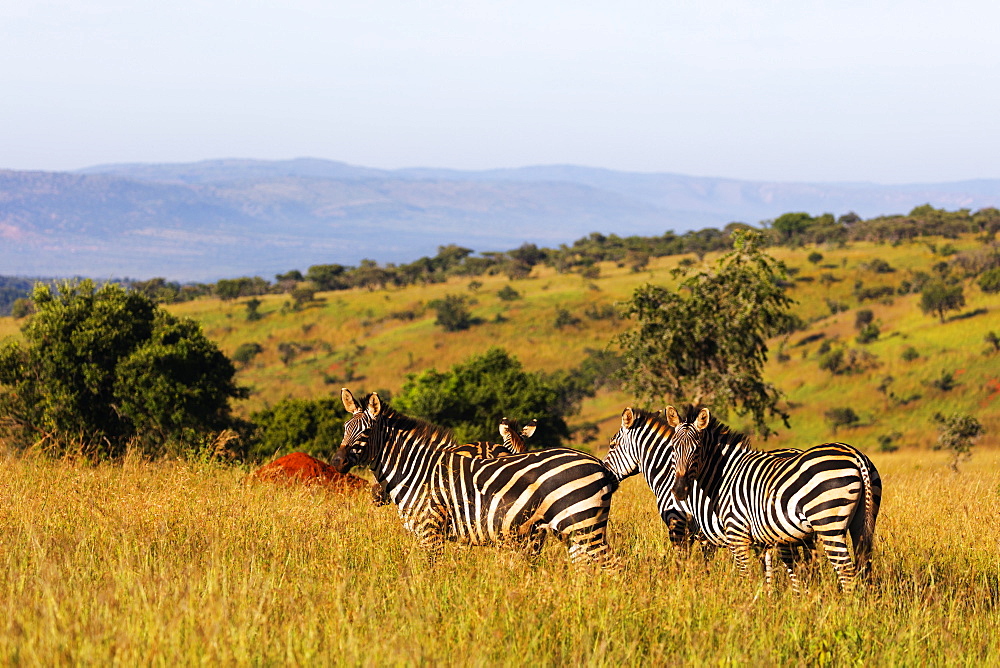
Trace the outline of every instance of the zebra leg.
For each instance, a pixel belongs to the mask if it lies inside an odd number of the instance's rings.
[[[616,570],[620,568],[620,562],[612,552],[606,540],[606,517],[605,520],[594,526],[588,531],[575,531],[569,537],[569,543],[568,547],[570,559],[574,565],[586,564],[595,564],[604,568]]]
[[[434,566],[443,552],[448,520],[447,512],[443,505],[432,502],[429,497],[422,505],[417,517],[414,530],[420,546],[426,550],[429,565]]]
[[[371,492],[372,500],[375,506],[384,506],[391,503],[391,498],[388,494],[383,484],[378,482],[374,482],[371,487]]]
[[[543,528],[536,526],[532,527],[527,539],[525,547],[527,557],[530,564],[535,565],[542,551],[547,535],[547,531]]]
[[[833,530],[828,533],[823,532],[819,533],[827,556],[834,568],[842,591],[848,592],[853,590],[855,582],[855,565],[848,548],[846,532]]]
[[[748,536],[738,536],[730,535],[728,541],[730,551],[741,574],[745,577],[750,577],[749,567],[752,557],[751,543]]]
[[[795,571],[795,563],[798,549],[796,545],[792,544],[779,544],[777,548],[779,556],[790,579],[793,593],[797,594],[801,593],[800,580]]]
[[[764,571],[766,589],[769,594],[773,593],[773,550],[770,548],[765,548],[762,557],[763,557]]]

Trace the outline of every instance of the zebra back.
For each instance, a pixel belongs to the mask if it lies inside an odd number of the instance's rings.
[[[695,483],[699,484],[708,503],[695,501],[691,506],[697,517],[707,523],[715,539],[727,545],[745,573],[751,545],[785,547],[815,537],[822,541],[843,589],[853,588],[856,572],[866,572],[881,496],[881,479],[870,459],[851,445],[840,443],[827,443],[799,452],[785,450],[774,453],[752,450],[744,440],[719,437],[727,431],[703,408],[693,420],[683,421],[672,407],[667,410],[667,421],[675,429],[670,444],[674,450],[674,483],[670,490],[682,504],[691,500]],[[848,535],[854,546],[855,556],[850,555]]]

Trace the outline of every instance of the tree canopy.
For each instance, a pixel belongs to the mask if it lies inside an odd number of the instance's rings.
[[[778,406],[781,395],[777,388],[763,379],[763,365],[768,356],[767,338],[788,331],[791,323],[790,308],[792,301],[784,292],[785,267],[762,249],[763,237],[754,231],[735,230],[733,250],[719,259],[714,267],[675,270],[675,276],[681,279],[676,290],[650,284],[638,287],[623,311],[637,326],[618,337],[624,359],[623,374],[629,387],[639,396],[651,402],[688,402],[712,407],[723,415],[732,407],[740,415],[751,414],[757,430],[769,435],[768,419],[776,416],[787,422],[787,416]]]
[[[472,357],[444,372],[431,369],[408,377],[400,393],[393,401],[393,406],[404,413],[452,429],[458,441],[496,440],[500,421],[504,416],[523,422],[538,418],[538,429],[532,440],[533,444],[544,446],[557,446],[570,435],[565,418],[574,408],[565,404],[560,383],[539,373],[526,372],[519,361],[502,348],[493,347],[481,355]]]
[[[245,397],[246,391],[234,385],[234,365],[206,338],[197,322],[172,316],[145,295],[111,283],[98,287],[90,280],[62,283],[54,289],[39,283],[32,292],[36,312],[22,328],[24,342],[6,341],[0,351],[0,415],[6,435],[16,445],[25,446],[40,442],[60,452],[71,447],[90,455],[120,455],[131,442],[156,455],[168,446],[189,443],[231,425],[229,399]]]

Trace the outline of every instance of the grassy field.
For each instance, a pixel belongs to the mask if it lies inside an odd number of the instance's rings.
[[[944,453],[909,451],[873,454],[885,485],[871,585],[847,597],[837,592],[829,568],[812,577],[807,594],[793,597],[782,577],[777,594],[767,596],[759,579],[740,580],[728,555],[720,553],[706,565],[698,554],[681,560],[673,552],[643,480],[626,480],[613,502],[610,541],[626,566],[616,574],[569,568],[563,546],[550,543],[533,569],[518,552],[447,545],[442,562],[429,568],[411,536],[404,532],[393,508],[374,508],[365,496],[343,497],[314,488],[248,484],[238,468],[196,462],[170,461],[91,466],[25,457],[0,459],[0,540],[0,662],[9,665],[333,664],[660,665],[667,663],[779,665],[888,665],[997,664],[1000,660],[1000,582],[1000,451],[980,448],[957,475],[948,470]]]
[[[378,291],[356,290],[319,294],[321,300],[300,311],[288,310],[286,295],[263,296],[260,321],[247,321],[245,303],[202,300],[171,307],[176,313],[196,318],[229,355],[243,343],[258,342],[264,351],[239,373],[239,381],[253,389],[253,395],[236,409],[244,415],[286,397],[313,398],[339,392],[339,388],[399,390],[407,374],[433,367],[442,371],[493,345],[505,346],[530,370],[552,371],[577,365],[587,349],[603,349],[630,323],[613,318],[594,318],[586,315],[628,300],[636,287],[646,282],[670,284],[670,271],[688,256],[654,259],[643,273],[603,262],[596,280],[537,266],[530,279],[511,282],[504,276],[478,277],[479,288],[471,291],[469,278],[454,278],[446,283]],[[766,377],[786,393],[793,430],[774,424],[779,434],[767,446],[812,445],[835,437],[857,443],[863,448],[874,447],[879,436],[897,433],[896,445],[928,447],[936,437],[932,414],[956,411],[976,415],[987,429],[986,441],[1000,445],[1000,355],[988,352],[984,337],[988,331],[1000,332],[1000,295],[986,295],[970,280],[965,282],[966,308],[950,314],[945,323],[919,310],[920,294],[898,295],[876,301],[859,302],[852,293],[858,280],[866,287],[895,286],[942,260],[924,240],[895,246],[856,243],[843,248],[819,248],[825,258],[816,265],[806,259],[817,248],[771,249],[795,271],[790,294],[797,301],[793,309],[808,325],[785,341],[774,340]],[[603,392],[588,400],[570,424],[597,423],[601,440],[613,433],[622,409],[636,400],[624,392]],[[470,310],[482,322],[463,332],[447,333],[437,326],[427,303],[448,294],[464,294],[474,301]],[[854,374],[834,375],[818,367],[823,342],[870,352],[874,365]],[[882,331],[879,339],[866,345],[856,343],[855,317],[859,308],[871,309]],[[851,407],[860,417],[858,424],[834,435],[823,414],[832,407]],[[554,323],[559,307],[579,318],[579,324],[557,329]],[[961,251],[982,248],[972,236],[948,242]],[[523,298],[505,303],[496,293],[507,284],[513,286]],[[874,257],[887,261],[895,271],[879,274],[867,268]],[[956,382],[953,390],[938,390],[931,383],[950,372]],[[297,344],[296,355],[283,361],[281,345]],[[912,346],[920,357],[905,362],[902,351]],[[831,315],[830,301],[849,308]],[[730,416],[733,427],[743,427],[738,418]]]

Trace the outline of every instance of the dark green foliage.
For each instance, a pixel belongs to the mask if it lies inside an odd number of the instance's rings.
[[[908,346],[902,351],[901,358],[905,361],[910,362],[920,357],[919,352],[912,346]]]
[[[807,261],[815,265],[819,264],[824,258],[823,254],[816,251],[812,251],[807,257]]]
[[[582,321],[565,308],[558,308],[556,311],[556,316],[553,324],[555,328],[560,329],[569,326],[573,326],[578,324]]]
[[[263,351],[262,346],[255,342],[241,344],[233,354],[233,361],[237,362],[244,368],[249,365],[254,358]]]
[[[314,265],[309,267],[304,278],[315,285],[318,290],[325,291],[329,291],[349,288],[351,283],[345,275],[349,268],[339,264],[324,264],[322,265]],[[303,280],[302,274],[298,274],[296,281],[299,282]],[[282,278],[289,278],[287,274]]]
[[[831,349],[820,356],[819,367],[836,375],[852,374],[861,373],[878,367],[879,363],[876,356],[864,350],[838,348]]]
[[[340,445],[343,437],[344,411],[340,397],[311,400],[303,399],[284,399],[273,406],[252,414],[251,419],[255,427],[248,454],[251,459],[259,460],[296,452],[303,452],[322,459],[328,459]]]
[[[14,301],[10,313],[11,316],[16,319],[20,319],[28,316],[34,313],[34,304],[29,298],[22,298]]]
[[[976,283],[984,293],[993,294],[1000,292],[1000,266],[989,270],[980,275]]]
[[[861,330],[874,321],[874,313],[869,309],[859,309],[855,315],[855,321],[854,325],[855,329]]]
[[[562,396],[568,391],[555,380],[542,374],[525,371],[519,361],[501,348],[493,347],[482,355],[472,357],[443,373],[433,369],[407,377],[400,394],[394,401],[394,408],[404,413],[452,429],[458,441],[496,440],[500,418],[509,417],[525,422],[533,418],[539,419],[538,429],[532,440],[533,444],[547,447],[558,445],[570,435],[564,418],[569,414]]]
[[[939,426],[939,437],[935,448],[951,450],[954,455],[949,467],[957,473],[959,462],[971,456],[971,450],[976,439],[985,433],[985,427],[973,416],[954,413],[946,417],[940,413],[935,413],[934,420]]]
[[[881,332],[880,328],[874,323],[868,323],[867,325],[863,326],[856,337],[856,341],[860,344],[867,344],[877,340]]]
[[[446,331],[451,332],[466,330],[475,323],[466,305],[465,296],[449,294],[442,299],[434,300],[428,303],[429,307],[435,311],[437,315],[435,323],[440,326]]]
[[[0,276],[0,316],[8,315],[12,315],[12,307],[19,301],[27,300],[35,282],[31,279],[15,277]],[[23,317],[23,315],[18,315],[17,317]]]
[[[243,297],[267,294],[270,290],[270,285],[266,280],[259,277],[242,277],[234,279],[224,279],[217,282],[214,287],[215,295],[223,300],[232,300]]]
[[[259,308],[262,303],[260,299],[253,298],[244,303],[247,311],[246,316],[247,321],[253,322],[262,319],[264,315],[259,312]]]
[[[624,314],[636,321],[636,327],[618,337],[625,362],[625,375],[631,389],[646,400],[658,405],[664,402],[704,404],[723,414],[732,406],[740,415],[751,414],[757,428],[764,434],[771,433],[766,421],[775,416],[787,420],[786,414],[778,408],[780,393],[776,387],[763,379],[763,365],[768,356],[767,338],[787,329],[791,301],[780,282],[785,276],[784,266],[762,250],[763,236],[754,232],[736,231],[734,235],[734,249],[719,260],[714,268],[692,273],[676,270],[683,279],[675,292],[661,286],[647,285],[637,289],[625,307]]]
[[[897,431],[890,432],[892,433],[879,435],[877,439],[879,446],[879,450],[882,452],[892,452],[900,449],[896,442],[903,435]]]
[[[984,341],[992,346],[992,352],[996,352],[1000,351],[1000,337],[994,331],[990,331],[984,336]]]
[[[849,407],[836,407],[825,411],[824,416],[835,433],[839,427],[851,427],[856,425],[860,419],[853,409]]]
[[[510,285],[507,285],[496,293],[498,298],[504,301],[512,301],[521,298],[521,294]]]
[[[230,427],[229,399],[245,397],[247,392],[233,383],[235,368],[192,320],[176,318],[154,304],[149,297],[111,283],[98,288],[90,281],[64,282],[56,290],[37,284],[32,296],[38,312],[23,326],[24,343],[7,342],[0,352],[0,412],[7,420],[10,442],[21,447],[38,442],[58,452],[71,447],[89,455],[120,455],[131,442],[153,455],[164,453],[170,445],[191,445],[211,432]]]
[[[945,371],[937,378],[929,382],[930,386],[943,392],[951,391],[956,385],[953,373]]]
[[[881,258],[875,258],[862,265],[862,267],[872,272],[881,274],[894,272],[895,270],[887,261]]]
[[[942,279],[934,279],[927,282],[921,291],[920,309],[926,314],[937,314],[944,323],[946,311],[959,310],[965,305],[964,292],[961,284],[950,284]]]

